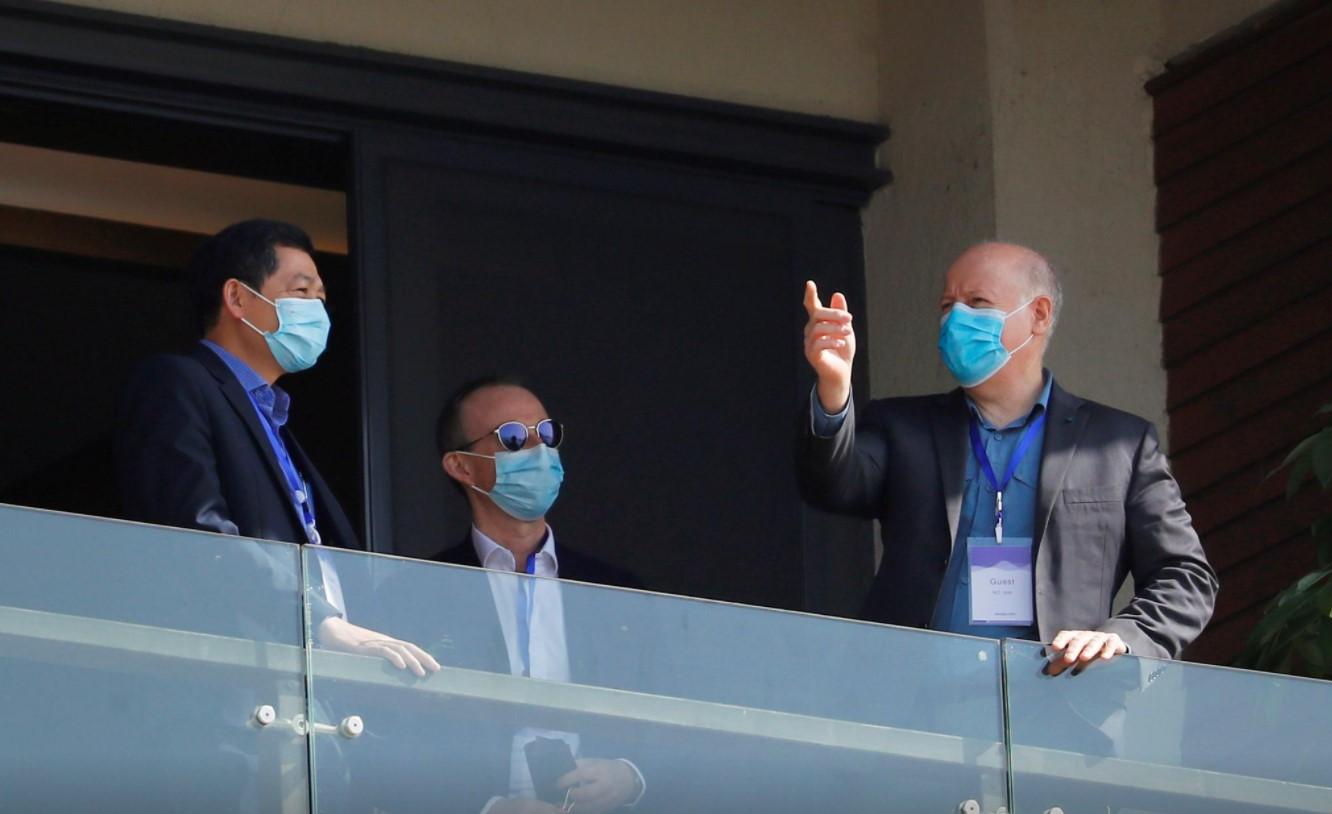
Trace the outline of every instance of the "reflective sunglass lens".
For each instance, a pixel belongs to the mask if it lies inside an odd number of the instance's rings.
[[[528,436],[527,428],[519,422],[506,422],[498,427],[496,431],[501,444],[510,451],[519,451],[526,445]]]
[[[560,423],[550,419],[545,419],[538,423],[536,427],[539,438],[546,445],[553,448],[559,446],[562,440],[563,433],[563,429]]]

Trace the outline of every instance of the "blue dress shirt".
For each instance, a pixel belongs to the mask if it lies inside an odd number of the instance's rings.
[[[931,620],[932,629],[993,638],[1037,639],[1036,626],[1023,627],[970,624],[970,575],[967,540],[976,531],[976,536],[992,537],[996,499],[995,492],[981,472],[975,454],[968,454],[963,497],[956,539]],[[1034,538],[1043,432],[1034,439],[1004,493],[1005,505],[1005,538]],[[986,452],[996,473],[1004,472],[1026,426],[1047,409],[1052,383],[1052,376],[1045,370],[1043,390],[1029,414],[1003,428],[997,428],[984,419],[970,398],[966,399],[967,407],[977,419]],[[828,415],[813,392],[811,398],[811,428],[816,436],[829,437],[836,433],[845,419],[849,405],[836,415]]]
[[[200,342],[212,351],[224,362],[246,392],[258,416],[287,482],[289,490],[289,497],[301,515],[309,542],[318,544],[319,538],[315,524],[314,501],[312,493],[290,456],[280,433],[289,416],[290,396],[280,388],[270,385],[244,362],[216,343],[205,339]]]

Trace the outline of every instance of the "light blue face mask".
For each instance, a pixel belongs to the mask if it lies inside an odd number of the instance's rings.
[[[276,302],[268,299],[244,283],[240,283],[256,296],[274,306],[278,319],[278,330],[271,332],[262,331],[247,320],[241,320],[264,337],[275,359],[285,372],[293,373],[305,370],[313,366],[326,347],[331,323],[322,300],[315,298],[279,298]]]
[[[563,469],[558,451],[544,443],[514,452],[502,452],[492,455],[459,451],[461,454],[495,460],[496,477],[494,487],[488,492],[474,485],[470,487],[487,496],[503,511],[518,520],[535,522],[547,513],[557,498],[563,478]]]
[[[1034,338],[1034,333],[1010,352],[1002,343],[1002,334],[1006,320],[1032,303],[1034,298],[1008,313],[995,309],[976,309],[959,302],[954,304],[942,318],[938,345],[944,364],[964,389],[980,385],[996,374],[1018,351]]]

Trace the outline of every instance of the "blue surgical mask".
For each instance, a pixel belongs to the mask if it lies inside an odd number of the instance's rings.
[[[459,451],[463,454],[495,460],[496,477],[494,487],[488,492],[473,485],[473,489],[488,496],[501,510],[518,520],[533,521],[541,518],[547,513],[557,498],[563,478],[563,469],[558,451],[543,444],[513,452],[500,452],[493,456]]]
[[[262,331],[247,320],[241,320],[264,337],[275,359],[285,372],[293,373],[305,370],[313,366],[326,347],[331,324],[322,299],[280,298],[276,301],[272,301],[242,282],[245,287],[259,298],[274,306],[278,319],[278,330],[270,332]]]
[[[1001,341],[1006,320],[1032,303],[1035,298],[1007,313],[996,309],[976,309],[959,302],[954,304],[942,318],[938,345],[944,364],[964,388],[971,388],[981,384],[999,372],[1014,354],[1034,338],[1034,334],[1010,352]]]

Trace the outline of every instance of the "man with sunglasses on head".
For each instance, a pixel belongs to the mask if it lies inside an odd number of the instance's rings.
[[[485,580],[453,580],[446,605],[465,609],[430,620],[410,613],[419,629],[410,633],[423,642],[448,638],[435,654],[446,665],[562,682],[615,685],[619,679],[606,676],[606,663],[619,661],[604,652],[631,628],[616,620],[612,631],[590,590],[562,591],[557,581],[513,576],[518,575],[566,579],[618,587],[642,587],[634,576],[581,553],[557,538],[546,516],[557,498],[565,476],[559,450],[565,432],[535,395],[512,378],[486,377],[463,384],[446,402],[435,425],[442,470],[465,497],[472,521],[467,538],[433,558],[438,562],[484,568],[498,573]],[[464,812],[549,814],[563,809],[596,814],[636,805],[647,788],[641,772],[630,760],[584,757],[619,748],[590,730],[578,733],[483,723],[448,760],[458,779],[447,782],[448,811]],[[575,759],[573,771],[558,772],[557,788],[542,801],[534,776],[543,775],[534,747]],[[419,595],[433,584],[420,569],[403,569],[397,580],[383,588],[384,596]]]

